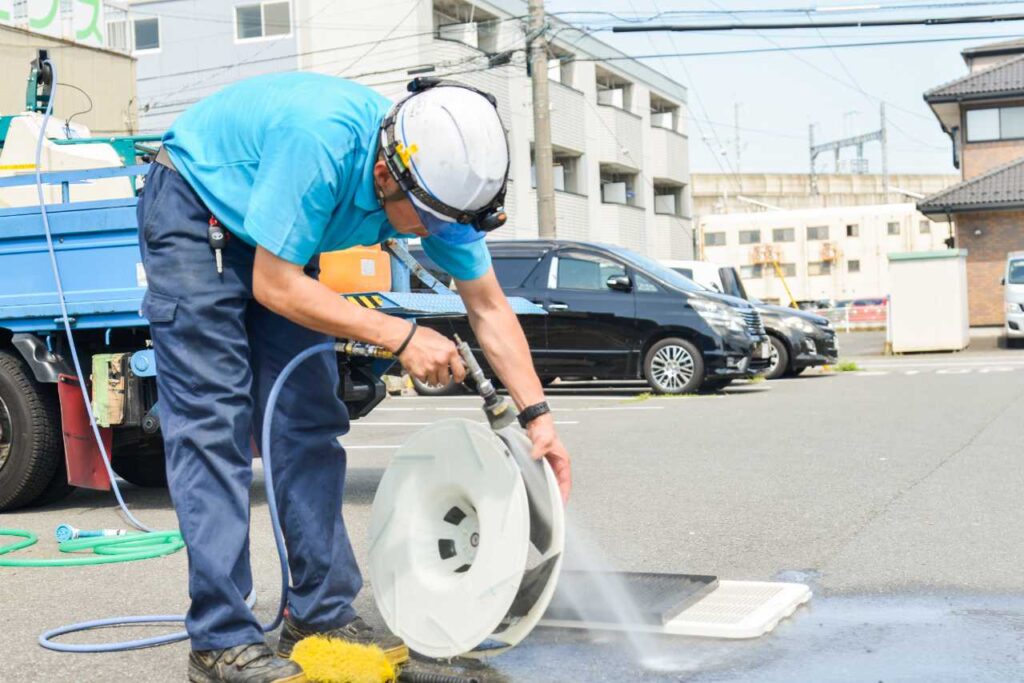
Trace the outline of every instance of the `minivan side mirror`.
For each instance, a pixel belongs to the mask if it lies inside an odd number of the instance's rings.
[[[1003,286],[1007,285],[1006,284],[1006,278],[1004,277],[1002,277],[1000,283]]]
[[[625,292],[631,292],[633,287],[629,277],[624,275],[620,275],[616,276],[610,276],[606,281],[607,287],[613,290]]]

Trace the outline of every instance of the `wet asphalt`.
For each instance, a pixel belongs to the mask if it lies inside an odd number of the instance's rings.
[[[1024,495],[1024,353],[979,343],[968,353],[890,358],[874,355],[877,339],[866,336],[848,340],[843,349],[857,350],[861,371],[737,385],[712,396],[638,399],[642,385],[571,385],[552,389],[552,401],[563,437],[575,459],[576,484],[569,515],[601,549],[607,566],[630,570],[714,574],[723,579],[803,581],[815,590],[811,601],[765,637],[744,641],[664,637],[644,640],[639,649],[620,634],[538,629],[521,646],[497,658],[477,673],[493,681],[867,681],[1024,681],[1024,537],[1020,533]],[[184,681],[187,644],[135,652],[97,655],[60,655],[36,646],[38,632],[68,622],[117,614],[180,613],[187,607],[186,558],[181,555],[138,563],[74,569],[0,569],[0,681]],[[412,431],[444,416],[478,419],[475,400],[467,398],[390,398],[345,438],[350,451],[345,513],[358,558],[365,563],[367,526],[373,493],[393,450]],[[33,529],[45,539],[23,556],[53,556],[52,529],[60,522],[91,528],[122,525],[108,493],[80,491],[58,505],[0,516],[0,526]],[[262,489],[253,488],[252,551],[261,618],[269,618],[276,604],[278,577]],[[174,516],[166,492],[124,486],[126,499],[150,526],[174,528]],[[372,622],[378,619],[368,586],[356,604]],[[95,633],[94,641],[151,634],[153,629]]]

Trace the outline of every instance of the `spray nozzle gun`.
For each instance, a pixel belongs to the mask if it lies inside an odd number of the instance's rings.
[[[484,373],[468,344],[455,334],[455,340],[460,354],[467,368],[467,374],[478,393],[484,401],[484,411],[493,429],[497,429],[512,423],[515,418],[515,411],[509,409],[510,405],[503,397],[499,396],[493,384]]]

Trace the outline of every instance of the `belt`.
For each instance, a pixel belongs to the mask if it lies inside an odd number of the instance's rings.
[[[177,171],[165,146],[161,146],[157,154],[154,159],[155,162],[175,171]]]

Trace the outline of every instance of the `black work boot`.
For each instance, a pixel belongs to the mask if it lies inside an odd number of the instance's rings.
[[[277,654],[281,657],[289,657],[296,644],[307,637],[316,636],[333,638],[363,645],[375,645],[383,651],[387,659],[394,665],[404,664],[409,658],[408,648],[401,639],[387,631],[378,633],[358,616],[344,626],[328,630],[318,630],[301,626],[286,615],[277,648]]]
[[[218,650],[194,651],[190,652],[188,679],[191,683],[306,683],[307,679],[299,665],[287,659],[276,656],[265,643],[254,643]]]

